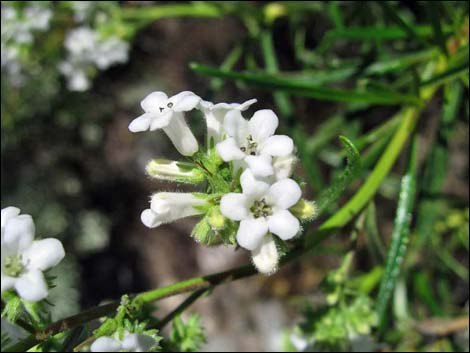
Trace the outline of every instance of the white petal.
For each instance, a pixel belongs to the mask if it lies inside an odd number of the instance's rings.
[[[221,199],[220,204],[221,213],[228,218],[232,220],[239,221],[247,218],[249,214],[248,204],[248,200],[245,195],[236,193],[229,193],[224,195]]]
[[[174,114],[172,110],[169,110],[164,113],[159,115],[155,114],[152,119],[150,125],[150,131],[154,131],[158,129],[164,128],[168,126]]]
[[[292,154],[287,156],[281,157],[275,157],[273,160],[273,166],[276,180],[280,180],[284,179],[289,178],[292,176],[297,160],[296,156]]]
[[[268,236],[264,237],[262,243],[256,249],[252,251],[252,259],[255,266],[258,270],[261,273],[269,275],[277,271],[279,260],[279,254],[275,243],[271,235],[266,235]]]
[[[150,128],[151,123],[155,115],[151,113],[145,113],[140,116],[136,118],[130,123],[128,129],[132,132],[140,132],[149,130]]]
[[[154,346],[156,342],[152,337],[145,335],[139,334],[135,334],[127,333],[124,338],[122,342],[122,349],[126,351],[135,352],[148,352]]]
[[[272,175],[274,171],[272,164],[272,160],[271,156],[267,155],[253,156],[249,155],[244,159],[255,176],[260,177],[264,177]]]
[[[8,276],[1,273],[1,290],[2,294],[3,292],[12,288],[13,288],[17,279],[13,277]]]
[[[251,105],[257,102],[257,99],[252,99],[247,101],[246,101],[238,106],[237,109],[244,111],[248,109]]]
[[[160,219],[164,223],[168,223],[183,218],[202,214],[204,212],[196,207],[205,205],[208,202],[203,199],[193,195],[192,193],[164,192],[153,194],[151,201],[151,209]]]
[[[141,220],[144,225],[150,228],[154,228],[159,226],[163,223],[162,222],[156,213],[154,212],[150,209],[145,209],[141,214]]]
[[[173,103],[172,109],[177,112],[189,111],[193,109],[198,105],[201,100],[201,98],[192,92],[188,91],[183,91],[173,96],[168,99],[169,102]]]
[[[191,156],[198,151],[198,143],[195,137],[186,122],[182,113],[174,113],[167,127],[162,128],[168,136],[179,153],[185,156]]]
[[[246,219],[241,221],[239,227],[237,234],[237,243],[242,247],[248,250],[255,250],[261,243],[264,237],[268,231],[268,226],[265,218],[260,218],[254,219]]]
[[[90,347],[90,351],[93,352],[119,352],[122,348],[122,346],[120,342],[116,340],[109,337],[104,336],[97,339],[96,339]]]
[[[48,294],[48,290],[47,285],[42,272],[38,270],[30,270],[18,278],[15,283],[15,288],[19,296],[27,301],[36,302],[46,298]]]
[[[30,215],[20,215],[10,219],[5,225],[3,235],[3,241],[13,246],[14,243],[18,252],[29,247],[34,238],[35,232],[35,228],[34,223]]]
[[[234,138],[227,138],[227,139],[221,142],[216,145],[216,150],[217,152],[224,161],[229,162],[227,161],[238,160],[242,159],[245,157],[245,153],[240,150],[240,148]]]
[[[18,208],[14,207],[6,207],[1,210],[1,227],[3,228],[6,222],[10,219],[14,217],[19,215],[21,211]]]
[[[228,136],[232,137],[236,140],[239,145],[245,144],[248,134],[248,122],[244,119],[239,110],[230,110],[225,116],[223,125],[224,129]]]
[[[167,103],[168,99],[167,95],[163,92],[153,92],[148,95],[141,101],[141,105],[142,109],[146,112],[158,113],[160,112],[160,108],[167,108]]]
[[[28,268],[37,269],[43,271],[55,266],[64,258],[65,252],[62,243],[58,240],[53,238],[41,239],[43,240],[34,241],[30,247],[23,253],[23,258],[27,264]]]
[[[254,140],[259,143],[263,143],[266,139],[273,135],[278,127],[279,121],[276,115],[273,111],[268,109],[258,110],[249,121],[249,131]]]
[[[278,236],[283,240],[288,240],[294,237],[300,230],[300,223],[298,219],[292,215],[289,211],[285,210],[280,210],[268,218],[268,223],[269,231]]]
[[[284,135],[273,135],[266,140],[263,144],[261,148],[261,154],[267,154],[273,156],[286,156],[292,153],[294,146],[293,140],[289,137]]]
[[[287,209],[293,206],[300,200],[302,192],[299,185],[294,180],[290,179],[284,179],[272,184],[268,193],[268,199],[280,209]]]
[[[250,169],[246,169],[240,176],[240,181],[242,188],[244,196],[245,195],[250,199],[258,199],[266,194],[269,188],[269,184],[259,180],[257,180]]]

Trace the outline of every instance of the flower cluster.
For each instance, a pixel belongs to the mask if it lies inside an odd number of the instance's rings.
[[[55,266],[66,256],[60,240],[49,238],[38,240],[34,240],[35,234],[35,225],[30,215],[20,214],[20,209],[13,207],[8,207],[1,210],[1,292],[14,289],[22,299],[33,302],[37,302],[46,298],[48,294],[48,286],[43,272]]]
[[[53,14],[49,8],[40,5],[35,2],[28,2],[24,8],[19,8],[11,5],[6,2],[2,2],[1,7],[1,65],[2,69],[8,76],[11,82],[18,86],[23,82],[21,57],[23,48],[32,44],[34,40],[34,33],[47,31]]]
[[[96,69],[104,70],[115,64],[124,63],[128,60],[129,44],[115,36],[104,37],[98,32],[86,26],[82,26],[69,31],[66,36],[64,44],[67,52],[67,59],[59,64],[59,70],[67,79],[69,89],[75,91],[83,91],[88,89],[90,85],[90,78]]]
[[[253,99],[242,104],[214,103],[203,100],[193,92],[185,91],[170,97],[162,92],[151,92],[140,104],[145,113],[130,122],[129,129],[133,132],[163,130],[179,152],[189,160],[181,162],[156,159],[149,162],[147,172],[151,177],[183,183],[206,184],[205,193],[159,192],[151,197],[150,208],[143,211],[141,217],[143,223],[151,228],[188,216],[201,216],[202,220],[195,226],[192,235],[199,241],[208,245],[213,245],[222,243],[236,245],[251,251],[254,264],[261,273],[269,274],[276,271],[282,252],[286,249],[287,243],[301,232],[301,221],[310,220],[315,214],[315,203],[302,199],[302,192],[298,183],[291,178],[296,161],[294,143],[289,136],[275,134],[279,124],[278,116],[271,110],[257,110],[248,121],[241,114],[257,101]],[[185,113],[195,110],[202,112],[207,126],[206,146],[201,148],[186,121]]]

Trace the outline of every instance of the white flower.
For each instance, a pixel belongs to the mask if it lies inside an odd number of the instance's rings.
[[[223,128],[223,121],[225,116],[228,111],[233,110],[244,111],[248,109],[251,105],[258,101],[255,99],[251,99],[241,104],[235,103],[227,104],[229,103],[221,103],[215,104],[211,102],[202,100],[200,103],[199,108],[204,114],[207,126],[207,135],[208,147],[212,139],[214,140],[214,144],[220,142],[223,138],[224,133]]]
[[[152,196],[150,208],[143,211],[141,217],[143,224],[150,228],[154,228],[166,223],[169,223],[182,218],[203,214],[205,212],[195,207],[206,205],[206,201],[190,193],[166,192],[158,193]]]
[[[199,103],[202,98],[189,91],[184,91],[169,98],[162,92],[152,92],[141,102],[141,106],[145,113],[132,121],[129,126],[130,132],[153,131],[159,129],[163,129],[179,152],[185,156],[190,156],[197,152],[198,148],[198,143],[186,122],[184,116],[184,112],[194,109]]]
[[[93,57],[96,46],[98,39],[97,32],[86,26],[82,26],[71,30],[67,33],[65,38],[64,45],[70,55],[75,58],[80,58],[84,61],[89,60]]]
[[[256,249],[252,251],[252,260],[255,266],[258,270],[261,273],[269,275],[277,271],[279,260],[279,253],[277,249],[276,244],[271,235],[268,235],[264,237],[261,244]]]
[[[137,334],[126,331],[123,336],[122,340],[120,340],[117,333],[115,334],[113,338],[104,336],[96,339],[90,347],[90,351],[93,352],[147,352],[154,348],[157,344],[157,341],[149,335]]]
[[[95,67],[102,70],[106,69],[115,64],[119,63],[123,63],[128,60],[129,44],[116,36],[112,36],[104,38],[96,31],[86,26],[81,26],[68,32],[65,39],[64,44],[68,54],[67,59],[59,64],[59,70],[67,79],[69,89],[75,91],[84,91],[90,87],[89,73],[92,73]]]
[[[242,117],[240,110],[232,110],[226,114],[223,126],[225,131],[229,137],[216,145],[217,151],[224,161],[229,161],[240,160],[244,161],[253,172],[254,175],[262,177],[273,175],[274,171],[272,164],[272,157],[286,156],[292,153],[294,145],[290,137],[283,135],[274,135],[279,123],[278,118],[272,110],[260,110],[255,113],[249,122]]]
[[[273,158],[273,164],[274,174],[275,180],[280,180],[288,178],[292,176],[295,166],[297,162],[297,158],[294,154],[290,154],[286,156],[281,156]]]
[[[67,86],[69,90],[74,91],[82,92],[88,90],[90,86],[90,80],[86,72],[86,67],[82,68],[79,64],[68,61],[63,62],[59,63],[59,70],[67,79]]]
[[[240,246],[248,250],[254,251],[262,244],[265,237],[269,232],[276,235],[283,240],[288,240],[294,237],[300,230],[300,222],[288,209],[293,206],[300,200],[301,194],[301,190],[298,184],[292,179],[283,179],[271,185],[256,179],[249,168],[242,173],[240,180],[243,193],[230,193],[225,195],[221,198],[220,205],[221,211],[224,216],[235,221],[240,221],[239,227],[237,233],[237,241]]]
[[[35,227],[31,216],[27,215],[20,215],[20,209],[13,207],[8,207],[1,210],[1,292],[14,288],[20,297],[28,301],[36,302],[46,298],[48,294],[48,287],[42,272],[57,265],[64,257],[65,253],[61,242],[56,239],[50,238],[34,241]]]

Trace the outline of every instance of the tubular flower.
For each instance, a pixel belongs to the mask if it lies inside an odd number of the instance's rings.
[[[250,121],[245,120],[239,110],[232,110],[226,114],[223,126],[228,138],[217,144],[216,149],[223,160],[227,162],[237,160],[243,160],[252,171],[255,176],[266,177],[274,174],[274,169],[272,163],[273,157],[280,157],[287,156],[293,152],[294,145],[290,137],[283,135],[274,135],[279,123],[277,116],[272,110],[260,110],[255,113]]]
[[[144,210],[141,215],[141,220],[147,227],[152,228],[158,227],[162,224],[169,223],[182,218],[203,214],[202,210],[197,208],[205,205],[206,201],[190,193],[162,192],[163,193],[158,193],[152,196],[150,209]]]
[[[223,127],[223,123],[225,116],[229,111],[233,110],[240,111],[244,111],[248,109],[251,105],[258,101],[255,99],[251,99],[241,104],[237,103],[221,103],[215,104],[211,102],[207,101],[201,100],[199,109],[203,112],[207,127],[207,137],[208,145],[209,147],[212,139],[214,143],[221,142],[225,133]]]
[[[201,98],[189,91],[185,91],[169,98],[164,92],[152,92],[141,102],[141,106],[145,113],[135,119],[130,123],[129,128],[130,132],[153,131],[159,129],[163,129],[170,139],[177,150],[184,156],[191,156],[198,151],[198,143],[186,122],[184,116],[184,112],[194,109],[199,103]]]
[[[20,209],[13,207],[8,207],[1,210],[1,292],[12,289],[16,291],[20,297],[27,301],[36,302],[45,299],[48,294],[48,287],[43,272],[55,266],[62,260],[65,254],[63,247],[60,241],[56,239],[50,238],[39,240],[34,240],[35,232],[35,225],[30,215],[20,215]]]

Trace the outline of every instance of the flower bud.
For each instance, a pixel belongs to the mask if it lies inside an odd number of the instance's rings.
[[[252,259],[253,263],[260,273],[262,273],[266,275],[270,275],[276,272],[278,268],[279,258],[279,253],[275,243],[271,235],[264,236],[264,238],[260,246],[256,249],[252,251]]]
[[[201,170],[198,169],[194,164],[186,162],[173,161],[162,159],[154,159],[149,162],[146,167],[146,171],[149,176],[153,178],[181,183],[197,184],[203,182],[205,177]]]
[[[208,222],[210,226],[213,230],[218,230],[223,229],[226,223],[226,218],[223,216],[218,207],[214,207],[210,212],[208,216]]]
[[[302,221],[306,221],[311,220],[316,217],[317,213],[317,207],[315,203],[316,202],[305,200],[306,199],[301,199],[297,204],[293,206],[290,210],[294,216],[295,216]]]
[[[143,211],[141,217],[142,222],[149,228],[154,228],[166,223],[169,223],[179,219],[191,216],[200,215],[205,213],[204,207],[207,203],[207,201],[191,193],[163,192],[152,195],[151,208]]]

